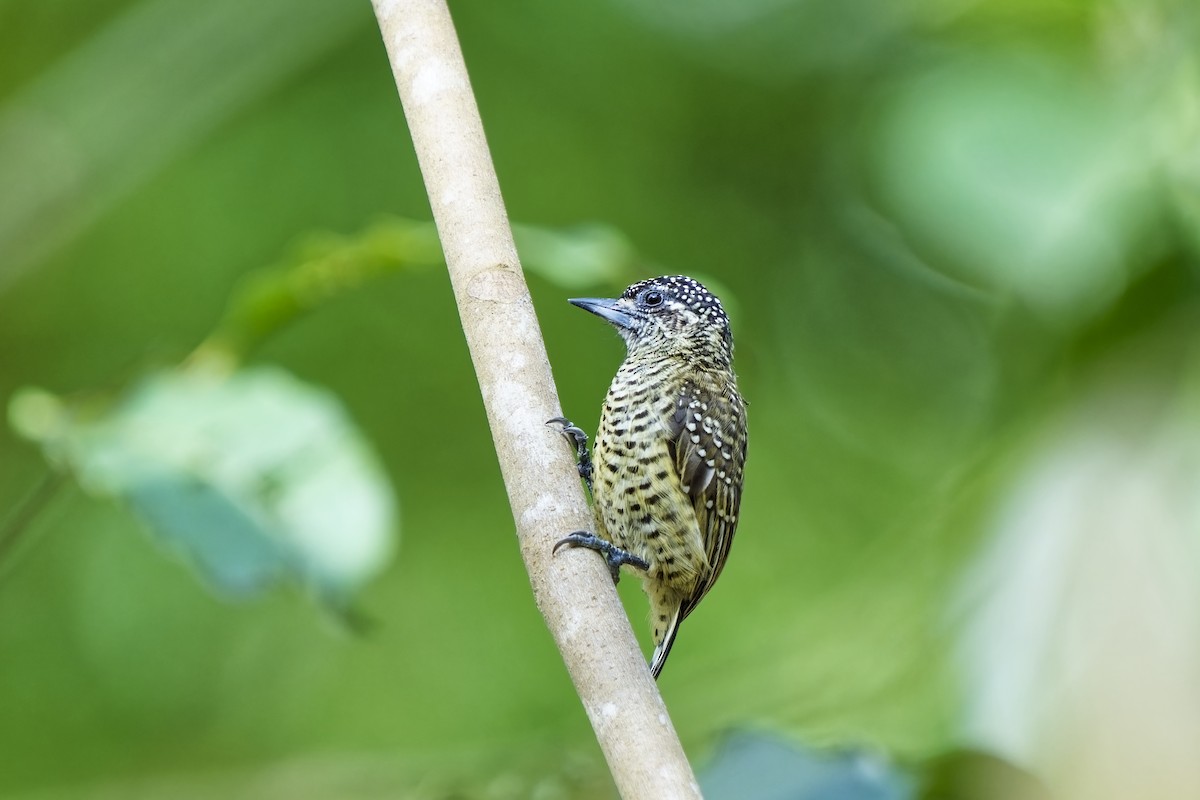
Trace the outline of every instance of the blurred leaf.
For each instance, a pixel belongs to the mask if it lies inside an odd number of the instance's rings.
[[[513,224],[513,231],[523,267],[564,288],[575,288],[605,283],[620,284],[631,282],[639,267],[639,258],[632,244],[622,232],[611,226],[593,223],[559,230],[520,224]]]
[[[1139,247],[1149,222],[1152,158],[1138,143],[1143,132],[1121,115],[1112,95],[1070,60],[1034,50],[1013,48],[948,59],[914,70],[896,82],[878,125],[878,179],[887,210],[953,274],[1003,295],[1016,294],[1050,319],[1072,327],[1110,306],[1145,262]]]
[[[421,268],[445,263],[434,222],[387,216],[358,233],[347,236],[326,232],[308,235],[282,263],[252,272],[235,292],[217,329],[201,349],[201,356],[242,358],[269,335],[301,316],[384,275],[411,268]],[[572,288],[602,284],[625,284],[638,274],[638,255],[624,234],[610,226],[591,224],[562,230],[526,225],[512,226],[523,266],[560,286]]]
[[[1044,785],[1032,774],[1001,758],[979,751],[963,750],[953,752],[934,760],[926,769],[925,776],[918,800],[1050,800],[1050,794]]]
[[[328,233],[311,234],[281,263],[251,273],[235,291],[224,316],[217,328],[201,348],[200,357],[224,356],[239,360],[270,335],[294,320],[349,291],[355,290],[379,276],[407,268],[425,267],[444,263],[436,228],[431,222],[389,216],[351,237]]]
[[[290,576],[301,580],[326,601],[341,609],[360,585],[383,567],[390,554],[395,523],[395,500],[383,472],[337,399],[273,368],[255,368],[227,376],[199,369],[165,371],[149,376],[113,406],[95,414],[75,408],[39,390],[25,389],[12,400],[10,416],[17,431],[41,443],[50,461],[70,470],[90,493],[123,499],[169,547],[181,551],[222,593],[248,595]]]
[[[756,733],[741,732],[731,736],[722,743],[709,766],[701,773],[700,782],[707,800],[906,800],[912,797],[911,780],[875,754],[859,751],[844,751],[825,753],[800,748],[772,736]]]

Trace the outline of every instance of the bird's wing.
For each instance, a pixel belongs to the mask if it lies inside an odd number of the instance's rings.
[[[681,392],[671,424],[669,445],[682,486],[692,503],[708,559],[709,570],[702,574],[693,592],[683,600],[680,621],[690,613],[715,583],[724,566],[738,521],[746,446],[744,433],[745,409],[740,397],[731,385],[718,392],[702,390],[689,382]]]

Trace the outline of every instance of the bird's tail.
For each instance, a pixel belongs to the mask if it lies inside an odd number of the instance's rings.
[[[658,678],[669,655],[683,618],[681,605],[676,604],[674,610],[669,614],[670,618],[661,640],[657,642],[651,659],[650,670],[654,679]]]

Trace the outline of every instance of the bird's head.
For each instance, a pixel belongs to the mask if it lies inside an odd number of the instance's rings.
[[[686,276],[664,276],[633,283],[617,299],[581,298],[570,299],[571,303],[601,317],[616,327],[625,340],[631,356],[646,355],[677,355],[698,356],[728,365],[732,351],[732,338],[728,319],[718,298],[696,280]]]

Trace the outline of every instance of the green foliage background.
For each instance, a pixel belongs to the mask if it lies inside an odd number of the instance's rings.
[[[454,2],[452,6],[511,218],[555,229],[596,221],[623,231],[641,256],[619,279],[683,271],[719,285],[732,311],[752,439],[740,536],[720,586],[684,629],[661,685],[688,750],[700,765],[731,727],[769,728],[812,744],[862,744],[917,761],[960,745],[962,680],[952,663],[954,593],[1013,458],[1097,367],[1138,342],[1148,362],[1174,362],[1194,334],[1198,104],[1197,11],[1189,2],[951,0],[650,3]],[[359,600],[376,625],[361,638],[338,630],[296,590],[237,605],[215,597],[147,537],[123,509],[68,488],[43,511],[0,571],[0,796],[605,797],[611,792],[584,716],[532,602],[448,282],[437,268],[388,272],[286,327],[251,354],[338,394],[381,457],[401,502],[397,558]],[[337,0],[187,3],[180,0],[0,0],[0,400],[29,384],[66,394],[116,386],[154,365],[177,363],[214,329],[244,274],[280,260],[314,230],[353,235],[384,213],[425,219],[428,205],[369,3]],[[619,292],[621,281],[578,287],[567,263],[529,277],[566,412],[589,431],[622,350],[619,338],[565,303],[566,296]],[[13,508],[47,469],[38,451],[5,428],[0,431],[0,509]],[[638,629],[644,609],[633,580],[621,586]]]

